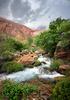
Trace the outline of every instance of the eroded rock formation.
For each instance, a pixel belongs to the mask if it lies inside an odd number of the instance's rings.
[[[18,39],[23,40],[27,38],[32,36],[33,35],[33,31],[34,33],[35,31],[23,25],[21,25],[17,23],[15,23],[9,20],[2,18],[0,18],[0,32],[2,32],[14,37]]]

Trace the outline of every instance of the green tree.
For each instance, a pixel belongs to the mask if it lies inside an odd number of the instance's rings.
[[[70,27],[70,20],[69,19],[65,19],[57,18],[56,20],[51,22],[49,26],[49,30],[42,33],[38,36],[36,37],[35,41],[36,45],[44,49],[44,50],[49,52],[50,53],[54,54],[55,51],[58,43],[59,41],[63,41],[65,45],[68,45],[69,47],[70,42],[68,38],[70,37],[69,33]],[[66,44],[65,42],[66,40]]]
[[[44,49],[44,50],[49,52],[52,53],[54,52],[57,44],[60,39],[60,35],[55,33],[50,32],[52,33],[50,33],[49,31],[46,32],[41,33],[41,35],[36,38],[36,43],[35,41],[36,45],[37,45]]]
[[[33,42],[33,39],[29,37],[28,40],[28,44],[30,47]]]

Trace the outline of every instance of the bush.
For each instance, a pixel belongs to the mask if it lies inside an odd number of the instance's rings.
[[[6,51],[2,53],[2,57],[4,58],[4,61],[9,61],[14,59],[13,53],[6,50]]]
[[[23,70],[24,66],[24,65],[21,64],[13,61],[8,61],[10,62],[5,62],[3,65],[1,71],[2,69],[2,72],[10,73],[15,72],[22,70]]]
[[[60,59],[54,59],[51,64],[51,69],[54,70],[58,70],[60,65],[64,64],[62,63],[64,62]]]
[[[15,38],[7,37],[4,39],[0,38],[0,56],[3,56],[4,58],[4,54],[8,55],[9,57],[9,54],[14,53],[18,51],[22,51],[22,50],[26,49],[26,44],[22,43],[21,42],[16,40]]]
[[[23,96],[23,99],[26,100],[27,100],[27,96],[34,92],[37,92],[37,87],[35,85],[27,84],[27,83],[23,85],[24,84],[20,84],[13,82],[12,82],[9,80],[5,80],[3,83],[3,89],[2,93],[3,97],[5,97],[9,100],[21,100]]]
[[[61,47],[65,49],[63,50],[69,50],[70,48],[70,31],[66,32],[64,32],[61,40]]]
[[[26,100],[28,99],[26,99],[27,97],[27,96],[34,92],[37,92],[38,90],[37,86],[29,84],[25,83],[27,84],[24,84],[22,89],[25,99]]]
[[[21,87],[22,86],[14,82],[8,81],[10,80],[5,80],[3,83],[3,89],[2,93],[3,97],[8,99],[9,100],[21,100],[22,94]]]
[[[30,37],[29,36],[27,43],[28,41],[28,45],[31,46],[33,42],[33,39]]]
[[[50,100],[70,100],[70,79],[65,79],[57,83],[54,89],[53,88],[52,99]]]

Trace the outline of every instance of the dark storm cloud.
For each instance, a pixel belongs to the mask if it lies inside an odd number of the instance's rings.
[[[10,1],[11,0],[0,0],[0,16],[7,16],[8,14],[8,5]]]
[[[0,0],[0,10],[3,8],[7,7],[10,0]]]
[[[14,0],[14,1],[11,6],[11,10],[14,17],[19,18],[20,17],[24,17],[25,19],[25,16],[27,20],[27,16],[30,16],[28,15],[32,13],[31,8],[28,2],[29,1],[24,1],[22,4],[21,0]]]
[[[0,0],[0,16],[2,16],[10,19],[20,23],[24,24],[24,23],[30,27],[39,27],[48,25],[50,21],[56,18],[62,16],[60,17],[66,18],[70,18],[70,9],[69,11],[70,7],[70,0]],[[44,26],[43,28],[45,28]]]
[[[41,26],[37,27],[37,29],[41,30],[46,29],[46,26]]]

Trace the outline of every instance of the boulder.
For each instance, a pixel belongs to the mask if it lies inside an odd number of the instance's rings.
[[[70,73],[70,65],[63,65],[59,66],[59,72],[65,75],[68,75],[69,77]]]
[[[64,70],[70,69],[70,65],[63,65],[59,66],[59,69]]]
[[[37,54],[33,53],[32,53],[28,52],[30,53],[25,54],[18,59],[18,63],[27,64],[25,65],[29,64],[27,65],[32,64],[33,64],[33,63],[37,58],[38,57]]]
[[[57,45],[56,49],[54,53],[54,56],[58,58],[70,58],[70,50],[68,49],[64,50],[66,49],[62,48],[61,41],[59,41],[59,43]]]

